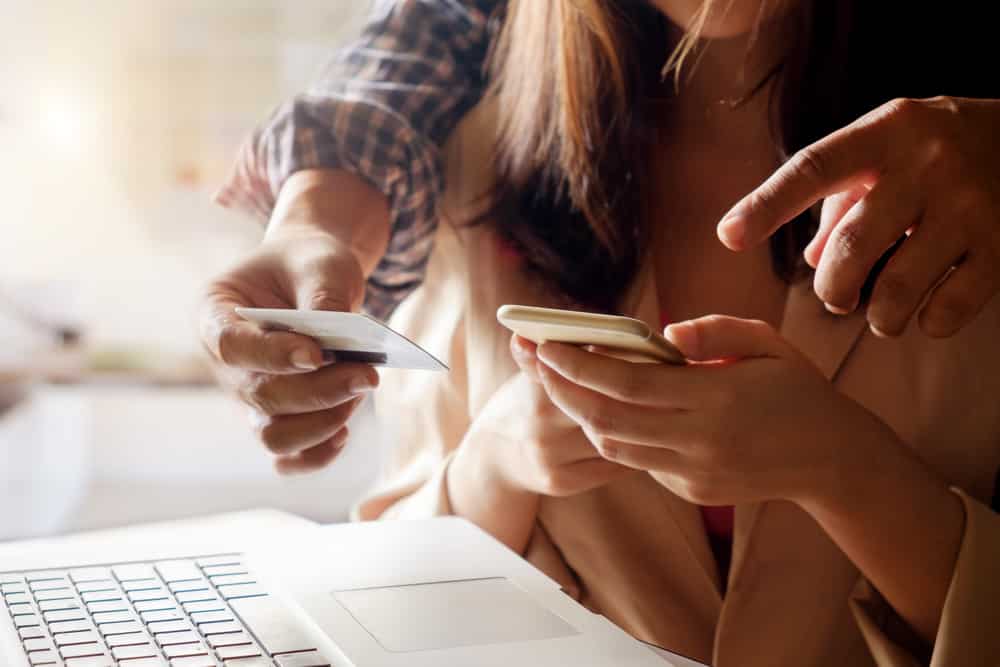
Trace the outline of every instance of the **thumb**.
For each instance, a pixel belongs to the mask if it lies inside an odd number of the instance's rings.
[[[360,310],[364,298],[365,286],[364,276],[356,265],[340,263],[328,267],[324,270],[314,270],[300,277],[295,288],[296,303],[299,309],[351,312]]]
[[[782,357],[787,353],[787,344],[771,326],[763,321],[742,319],[728,316],[713,315],[670,325],[666,328],[664,334],[689,360],[702,362],[757,357]]]

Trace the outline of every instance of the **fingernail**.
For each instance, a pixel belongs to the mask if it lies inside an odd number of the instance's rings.
[[[316,370],[318,366],[309,350],[305,348],[298,348],[293,350],[290,356],[291,363],[296,368],[303,370]]]
[[[845,309],[828,303],[824,303],[826,310],[831,313],[836,315],[841,316],[849,314],[852,311],[849,309]]]
[[[371,378],[366,375],[363,375],[352,378],[349,382],[348,388],[351,394],[362,394],[371,392],[376,388],[377,384],[372,382]]]
[[[696,356],[697,340],[696,329],[686,323],[678,323],[667,326],[664,330],[664,336],[680,350],[685,355],[691,357]]]
[[[739,215],[730,215],[723,219],[719,224],[717,228],[717,234],[721,241],[728,247],[732,249],[742,249],[745,238],[745,219]]]

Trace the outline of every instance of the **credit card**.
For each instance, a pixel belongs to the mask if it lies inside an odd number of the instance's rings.
[[[423,348],[381,322],[364,314],[340,312],[281,309],[236,308],[237,314],[267,330],[289,331],[307,336],[316,340],[326,355],[331,356],[337,361],[366,363],[375,366],[420,370],[443,371],[449,370],[446,365]]]

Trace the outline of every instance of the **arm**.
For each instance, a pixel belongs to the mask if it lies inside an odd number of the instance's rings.
[[[292,174],[305,172],[318,181],[330,178],[382,195],[387,203],[389,236],[383,255],[369,273],[367,306],[383,317],[420,282],[431,245],[436,199],[442,188],[438,150],[463,115],[478,101],[485,83],[483,66],[493,34],[488,17],[499,0],[397,0],[381,2],[361,38],[337,56],[329,70],[313,88],[282,106],[245,144],[231,178],[216,197],[220,204],[250,213],[263,220],[271,217],[273,226],[281,224],[279,201]],[[339,229],[368,218],[345,212],[324,226]],[[331,197],[329,190],[310,188],[299,195]]]

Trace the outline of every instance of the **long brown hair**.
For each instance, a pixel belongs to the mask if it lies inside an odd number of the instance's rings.
[[[498,207],[497,224],[502,235],[521,252],[530,268],[580,305],[613,311],[641,261],[647,235],[644,210],[646,149],[655,130],[649,103],[673,92],[663,73],[672,42],[670,25],[661,12],[644,0],[509,0],[505,24],[492,58],[493,92],[499,104],[499,133],[496,153],[498,177],[494,200]],[[801,0],[784,20],[800,21],[802,39],[789,44],[786,59],[771,73],[777,77],[773,110],[776,156],[788,154],[839,116],[836,103],[815,111],[805,129],[800,121],[801,95],[810,75],[821,69],[827,83],[836,86],[836,71],[822,65],[840,56],[850,3]],[[801,268],[800,256],[814,225],[806,215],[773,238],[775,269],[789,281]],[[676,46],[668,65],[676,71],[697,48],[697,35],[689,32]],[[810,55],[822,52],[822,63]],[[699,15],[703,21],[710,0]]]

